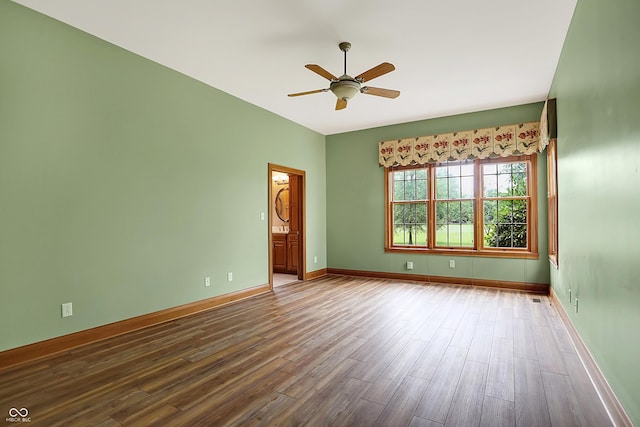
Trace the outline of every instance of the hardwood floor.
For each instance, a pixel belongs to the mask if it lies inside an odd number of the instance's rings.
[[[274,292],[210,311],[68,351],[49,358],[0,371],[0,410],[6,415],[10,408],[28,408],[31,425],[60,426],[117,426],[121,425],[204,426],[232,425],[333,426],[603,426],[612,425],[548,297],[499,289],[403,282],[387,280],[332,276],[277,288]]]
[[[296,275],[290,274],[277,273],[273,273],[273,287],[277,287],[285,285],[296,282],[298,281],[298,277]]]

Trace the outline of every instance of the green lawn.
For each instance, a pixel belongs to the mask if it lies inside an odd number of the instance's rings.
[[[462,227],[458,224],[450,224],[447,226],[442,226],[436,230],[436,246],[473,246],[474,236],[474,228],[472,224],[463,224]],[[412,245],[426,245],[426,231],[419,231],[413,234]],[[409,238],[407,233],[406,237],[402,232],[396,232],[394,235],[394,244],[399,245],[409,245]]]

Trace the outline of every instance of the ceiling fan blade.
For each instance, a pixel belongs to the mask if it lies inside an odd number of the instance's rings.
[[[338,80],[338,78],[320,66],[315,64],[309,64],[305,65],[305,67],[310,70],[325,78],[329,80]]]
[[[355,77],[356,80],[360,80],[361,82],[365,82],[373,79],[395,70],[395,67],[391,63],[385,62],[379,65],[368,70]]]
[[[361,93],[389,98],[396,98],[400,95],[399,91],[395,90],[372,87],[365,86],[361,88]]]
[[[330,89],[317,89],[319,90],[314,90],[310,91],[288,94],[289,97],[293,97],[312,94],[323,92],[329,91],[328,90]]]
[[[347,106],[347,100],[338,98],[337,101],[336,105],[335,110],[341,110],[346,108]]]

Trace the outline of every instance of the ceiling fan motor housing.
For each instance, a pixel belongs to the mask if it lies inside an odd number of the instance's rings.
[[[339,78],[339,81],[331,82],[330,86],[330,90],[335,94],[337,98],[345,100],[349,100],[359,93],[361,89],[361,84],[357,81],[348,75],[344,75]]]

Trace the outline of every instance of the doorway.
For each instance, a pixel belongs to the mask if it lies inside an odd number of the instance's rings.
[[[269,245],[269,283],[272,288],[300,280],[304,280],[306,268],[305,262],[306,256],[305,209],[305,192],[306,176],[304,171],[269,163],[268,168],[268,175],[269,219],[268,223]]]

